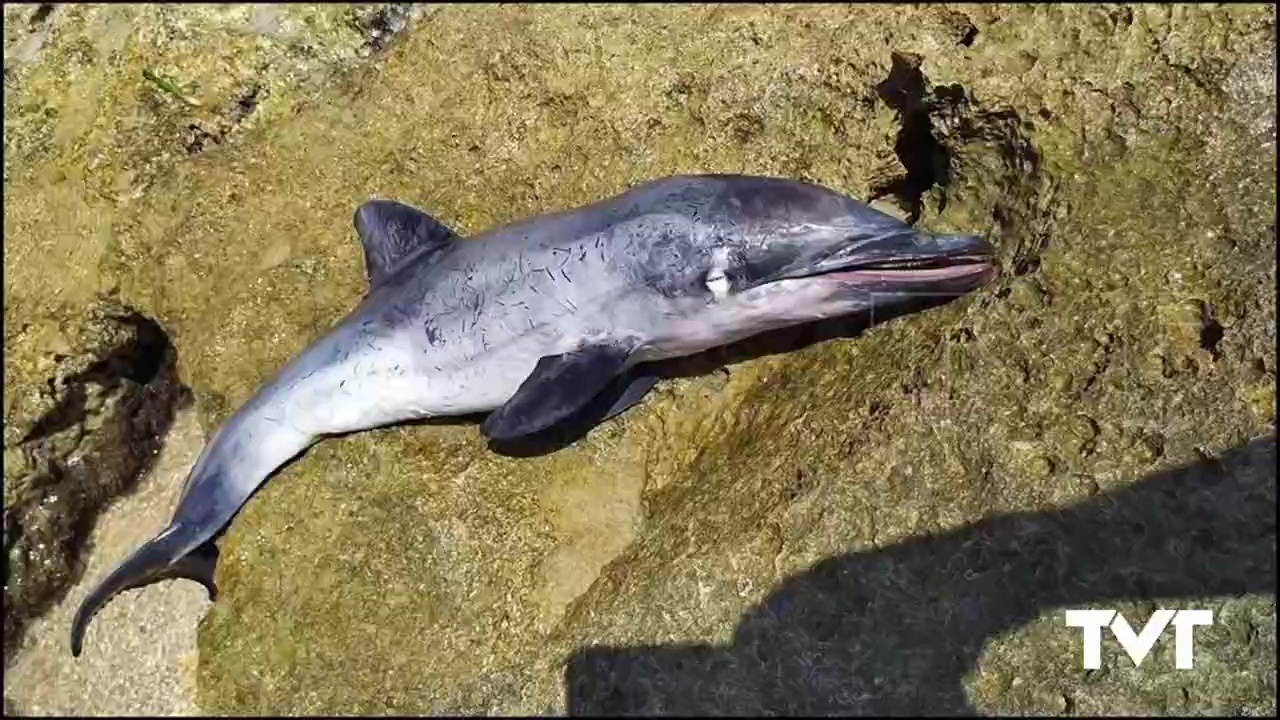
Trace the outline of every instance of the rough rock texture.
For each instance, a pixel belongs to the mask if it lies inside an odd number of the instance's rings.
[[[211,56],[171,38],[210,10],[174,10],[152,23],[106,8],[120,57],[73,68],[77,42],[107,42],[89,30],[52,33],[6,103],[6,173],[6,328],[91,288],[111,288],[170,330],[207,431],[358,300],[365,282],[350,211],[373,194],[423,206],[462,232],[595,199],[647,178],[681,172],[746,172],[807,178],[877,202],[929,229],[986,232],[999,249],[1004,274],[992,287],[954,304],[784,354],[735,360],[726,370],[670,381],[638,410],[552,455],[520,460],[488,453],[473,426],[391,428],[323,443],[268,484],[236,520],[223,543],[220,599],[201,628],[200,705],[210,712],[724,712],[1274,713],[1275,13],[1269,6],[643,6],[446,6],[405,24],[391,43],[371,42],[368,28],[397,27],[397,13],[354,23],[326,47],[381,47],[366,63],[336,64],[313,84],[281,82],[279,111],[188,154],[177,127],[236,96],[230,79],[197,107],[139,77],[145,66],[182,80],[261,53],[290,58],[290,42],[259,33],[248,51],[214,22]],[[1154,606],[1216,608],[1217,624],[1197,634],[1197,669],[1175,672],[1169,639],[1138,669],[1108,640],[1101,672],[1080,671],[1078,631],[1062,626],[1062,607],[1117,607],[1136,623]],[[91,111],[78,86],[116,93]],[[7,396],[35,373],[6,373]],[[34,78],[66,90],[44,96]]]
[[[7,715],[112,716],[198,715],[196,696],[197,626],[211,605],[204,588],[196,583],[162,583],[145,592],[122,593],[95,618],[109,630],[95,635],[94,650],[75,659],[68,651],[68,628],[79,606],[93,586],[168,521],[188,471],[204,443],[204,434],[195,418],[194,408],[179,410],[152,467],[131,492],[98,516],[81,557],[85,568],[81,581],[40,617],[28,623],[20,651],[6,654],[4,697]]]
[[[181,401],[190,397],[175,375],[175,351],[163,329],[154,322],[108,299],[90,305],[83,322],[64,324],[66,348],[46,359],[52,366],[46,386],[30,386],[13,392],[13,418],[5,427],[4,547],[6,560],[4,638],[6,653],[18,645],[26,622],[46,611],[81,575],[79,556],[96,517],[113,499],[132,489],[137,477],[148,469]],[[28,326],[15,328],[14,345],[21,343],[32,329]],[[21,417],[34,417],[34,422],[23,425]]]

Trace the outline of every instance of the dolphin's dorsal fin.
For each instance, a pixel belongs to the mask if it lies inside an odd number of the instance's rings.
[[[354,224],[363,246],[370,288],[375,287],[392,274],[411,256],[417,256],[419,252],[429,256],[447,247],[460,238],[450,227],[423,212],[398,202],[386,200],[372,200],[361,205],[354,214]]]

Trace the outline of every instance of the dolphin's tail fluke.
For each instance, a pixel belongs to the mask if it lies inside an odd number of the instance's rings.
[[[216,598],[217,589],[213,579],[218,549],[211,539],[189,551],[192,532],[183,524],[175,522],[163,532],[139,548],[88,594],[77,612],[72,624],[70,641],[73,656],[79,656],[85,631],[92,617],[118,593],[166,579],[189,579],[203,584],[212,600]]]

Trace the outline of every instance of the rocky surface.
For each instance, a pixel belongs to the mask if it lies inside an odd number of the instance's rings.
[[[189,398],[189,391],[176,380],[175,352],[160,325],[108,299],[92,303],[82,323],[71,322],[52,341],[64,350],[52,354],[48,385],[15,389],[12,400],[13,420],[5,426],[4,546],[6,555],[4,645],[7,652],[17,646],[26,622],[46,611],[80,577],[79,557],[95,518],[115,498],[133,489],[134,481],[149,468],[170,425],[176,408]],[[30,326],[17,328],[15,344],[29,337]]]
[[[128,496],[117,502],[101,515],[89,539],[89,550],[83,557],[83,580],[26,629],[22,651],[13,653],[5,671],[6,715],[113,716],[199,715],[196,701],[197,626],[211,605],[203,588],[193,582],[161,583],[149,591],[124,593],[101,612],[94,622],[111,623],[111,630],[96,636],[96,650],[74,659],[68,651],[68,630],[74,614],[90,588],[168,521],[186,475],[205,439],[192,410],[179,410],[155,463]]]
[[[359,299],[365,282],[350,212],[368,196],[391,196],[427,209],[462,232],[595,199],[647,178],[681,172],[748,172],[810,179],[878,203],[928,229],[986,232],[999,249],[1004,274],[988,288],[956,303],[782,354],[748,343],[723,369],[669,381],[637,410],[551,455],[516,460],[488,452],[473,426],[400,427],[324,442],[265,486],[223,539],[219,599],[200,627],[199,706],[209,712],[723,712],[1274,713],[1275,131],[1274,9],[1267,6],[979,6],[639,6],[266,10],[255,8],[6,7],[5,216],[6,423],[21,423],[32,411],[11,399],[47,381],[48,334],[11,335],[22,322],[39,329],[108,288],[168,332],[206,432]],[[1062,607],[1118,607],[1136,622],[1155,606],[1217,608],[1218,623],[1197,634],[1197,668],[1175,672],[1168,640],[1138,669],[1110,641],[1103,672],[1080,671],[1078,632],[1062,626]],[[134,632],[104,615],[89,632],[86,657],[112,632]],[[256,85],[271,89],[242,113],[240,98]]]

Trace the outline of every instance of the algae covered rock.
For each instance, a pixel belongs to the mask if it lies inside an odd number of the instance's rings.
[[[90,306],[82,319],[68,318],[61,336],[65,346],[50,358],[39,358],[52,365],[46,383],[21,388],[6,412],[4,536],[6,559],[4,644],[10,650],[19,640],[25,623],[48,608],[79,577],[82,547],[95,519],[111,500],[128,491],[156,454],[178,404],[188,396],[175,373],[176,354],[161,326],[118,302],[103,299]],[[28,328],[19,329],[12,345],[21,345]]]
[[[644,404],[564,450],[531,459],[493,454],[468,424],[390,428],[323,442],[267,484],[236,519],[223,542],[219,600],[201,629],[200,688],[203,709],[228,713],[837,712],[1274,712],[1274,482],[1275,202],[1274,132],[1274,15],[1267,7],[957,6],[702,6],[445,7],[405,29],[360,71],[302,92],[306,100],[171,167],[124,211],[57,177],[64,157],[6,188],[28,194],[6,213],[6,257],[24,260],[6,291],[6,318],[43,313],[34,228],[60,193],[104,210],[59,217],[51,248],[81,248],[68,238],[105,237],[92,268],[170,332],[207,429],[213,429],[271,373],[358,301],[366,283],[349,216],[369,196],[393,197],[426,209],[463,233],[596,199],[648,178],[684,172],[747,172],[810,179],[897,211],[928,230],[982,232],[998,247],[1003,276],[975,295],[853,334],[845,327],[795,333],[783,347],[749,342],[660,387]],[[1136,620],[1150,597],[1163,606],[1216,607],[1220,621],[1198,639],[1198,668],[1175,673],[1166,647],[1137,669],[1108,645],[1109,673],[1082,673],[1061,606],[1119,607]]]

